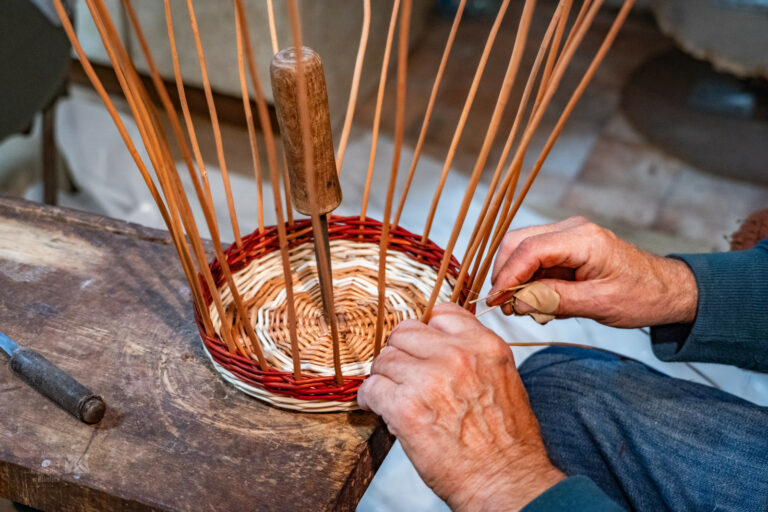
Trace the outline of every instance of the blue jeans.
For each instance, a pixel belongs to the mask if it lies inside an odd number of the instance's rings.
[[[601,351],[566,347],[552,347],[533,355],[520,366],[520,374],[528,392],[533,410],[540,423],[543,439],[552,462],[568,475],[582,474],[589,477],[618,504],[629,510],[745,510],[768,510],[768,408],[758,406],[714,388],[669,377],[635,361]]]

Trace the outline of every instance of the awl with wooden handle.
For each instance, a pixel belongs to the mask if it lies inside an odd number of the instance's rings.
[[[298,52],[293,48],[287,48],[277,53],[273,58],[270,69],[272,87],[278,122],[288,165],[292,200],[296,210],[312,217],[318,271],[325,318],[330,325],[334,341],[338,340],[337,322],[334,312],[332,279],[327,215],[341,203],[342,197],[335,160],[326,85],[320,55],[305,46],[302,50],[302,66],[305,79],[307,112],[309,116],[310,140],[304,141],[299,110],[299,93],[297,69]],[[312,165],[307,165],[305,158],[305,143],[311,144]],[[315,205],[310,200],[310,185],[314,191]]]
[[[37,352],[28,348],[21,347],[0,331],[0,348],[10,356],[10,368],[28,384],[34,389],[54,402],[66,411],[85,423],[91,424],[99,422],[103,417],[106,410],[106,406],[102,398],[95,394]]]

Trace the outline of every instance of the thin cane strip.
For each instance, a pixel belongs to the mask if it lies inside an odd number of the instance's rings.
[[[396,23],[400,6],[400,0],[394,0],[385,46],[380,75],[372,132],[372,139],[368,166],[360,213],[360,218],[361,222],[366,218],[366,214],[374,168],[376,155],[381,114],[392,45]]]
[[[281,256],[282,267],[286,289],[288,322],[288,329],[292,347],[298,347],[296,324],[296,316],[291,275],[292,273],[288,251],[288,247],[279,182],[277,156],[277,152],[268,109],[259,78],[253,51],[248,30],[248,25],[242,0],[234,0],[236,9],[242,21],[243,39],[245,46],[245,53],[254,90],[260,122],[263,128],[265,139],[274,201],[277,227],[279,251]],[[293,377],[297,380],[301,378],[300,368],[294,367]],[[287,189],[285,195],[289,195]]]
[[[298,55],[296,62],[296,73],[298,116],[302,134],[304,155],[305,171],[307,178],[307,189],[311,212],[311,220],[314,232],[319,233],[321,229],[315,184],[316,178],[314,172],[314,150],[311,139],[310,115],[307,100],[307,90],[306,77],[304,71],[303,46],[301,27],[296,0],[288,0],[288,7],[291,26],[293,37],[294,47]],[[333,290],[326,294],[330,311],[329,317],[333,343],[333,360],[337,384],[342,385],[344,381],[340,360],[339,335],[333,297]],[[326,254],[327,249],[323,243],[316,243],[316,248],[321,267],[319,271],[328,276],[331,276],[331,269],[328,265],[330,255]],[[294,355],[294,364],[298,368],[299,349],[297,345]],[[321,285],[331,286],[330,280],[326,278]]]
[[[523,134],[522,139],[510,164],[502,184],[502,190],[508,190],[512,181],[519,172],[530,141],[551,99],[558,87],[563,74],[575,51],[579,45],[601,5],[602,0],[596,0],[585,16],[584,22],[579,27],[570,45],[566,43],[565,50],[555,65],[550,81],[547,85],[547,91],[540,104],[534,107]],[[503,223],[499,221],[496,234],[492,239],[492,243],[484,262],[475,278],[475,284],[479,287],[484,280],[491,263],[493,255],[498,247],[504,232]],[[499,211],[504,195],[498,194],[491,207],[490,213],[485,220],[482,232],[491,228],[492,224],[499,217]]]
[[[135,147],[118,113],[81,46],[66,12],[60,0],[54,0],[54,6],[60,18],[66,34],[85,72],[108,111],[145,182],[160,212],[166,226],[170,226],[170,217],[153,181]]]
[[[606,54],[610,48],[635,0],[625,0],[610,29],[593,60],[573,94],[560,117],[543,150],[510,212],[504,214],[502,232],[506,232],[533,182],[545,159],[561,132],[564,125]],[[490,253],[495,252],[502,241],[503,235],[495,239],[491,247]],[[484,279],[490,267],[489,257],[484,264],[480,272]],[[595,3],[599,6],[599,0]]]
[[[468,301],[469,304],[474,304],[478,302],[484,301],[502,294],[517,290],[524,287],[528,285],[527,283],[515,286],[503,289],[504,290],[498,290],[483,297],[481,297]]]
[[[572,44],[573,38],[576,33],[578,33],[579,29],[584,21],[589,10],[591,6],[593,0],[584,0],[575,20],[571,27],[565,43],[563,47],[562,53],[565,53],[569,45]]]
[[[558,20],[562,13],[562,1],[554,14],[541,43],[524,89],[515,118],[488,188],[487,194],[470,238],[470,244],[463,260],[457,283],[457,288],[461,289],[468,273],[470,265],[475,258],[475,254],[481,244],[481,240],[487,240],[487,235],[480,232],[483,222],[486,218],[488,208],[495,193],[497,185],[502,175],[503,169],[516,137],[522,113],[525,109],[544,54],[549,45],[550,39]],[[454,295],[452,301],[458,300],[458,294]],[[487,242],[482,242],[483,249]]]
[[[186,3],[198,58],[203,86],[213,131],[218,163],[222,177],[228,209],[234,237],[237,245],[241,246],[242,242],[235,208],[227,166],[225,158],[221,131],[210,84],[205,57],[199,32],[197,20],[192,2],[192,0],[187,0]]]
[[[560,76],[561,76],[578,44],[591,23],[593,18],[600,6],[600,2],[596,2],[590,6],[591,8],[583,18],[582,25],[580,25],[576,34],[570,34],[564,48],[563,55],[559,58],[555,67],[560,70]],[[507,209],[502,209],[499,213],[498,209],[496,214],[500,220],[491,245],[491,249],[486,260],[490,260],[491,256],[501,242],[506,231],[511,221],[507,222],[504,221],[511,211]],[[519,205],[530,187],[532,180],[531,178],[535,178],[536,174],[532,172],[518,199],[515,203],[518,206],[511,206],[511,201],[505,201],[505,205],[510,204],[509,208],[513,209],[516,214]],[[580,96],[583,91],[579,92],[579,88],[583,84],[585,88],[587,83],[582,83],[592,68],[592,74],[597,68],[596,64],[594,68],[590,67],[585,74],[582,81],[574,92],[571,98],[574,107],[577,100],[576,95]],[[538,120],[533,119],[535,117],[540,118],[546,108],[546,103],[542,106],[538,107],[532,116],[532,120],[528,122],[534,124],[534,131]],[[490,267],[490,261],[486,261],[480,271],[480,275],[484,277],[487,273]],[[520,157],[512,164],[516,166],[515,172],[519,175],[523,157]],[[562,121],[564,123],[567,118],[566,112],[567,106],[558,122]],[[550,98],[554,90],[548,90],[548,94]],[[604,47],[606,51],[610,47],[601,46],[601,51]],[[554,143],[555,139],[550,138],[548,141]],[[544,160],[539,159],[542,165]],[[556,88],[557,84],[555,83],[553,88]],[[571,105],[571,100],[568,104]],[[605,44],[606,39],[603,44]]]
[[[264,228],[263,197],[262,174],[261,165],[256,136],[252,110],[250,102],[250,98],[246,82],[244,56],[242,27],[243,21],[240,15],[240,11],[235,7],[235,17],[237,49],[238,71],[242,98],[251,150],[253,167],[257,188],[257,206],[258,226],[259,232],[263,232]]]
[[[279,48],[276,27],[273,0],[267,0],[267,7],[270,36],[273,51],[273,55],[279,52]]]
[[[403,188],[400,201],[392,224],[398,226],[411,184],[420,158],[439,89],[447,64],[466,4],[466,0],[460,0],[457,10],[438,68],[430,95],[417,142],[415,147],[411,164]]]
[[[363,27],[357,53],[352,82],[345,118],[336,158],[337,162],[337,169],[339,174],[341,173],[344,157],[354,115],[361,77],[365,54],[369,36],[371,13],[371,0],[363,0]]]
[[[411,10],[411,0],[404,0],[400,18],[398,50],[398,74],[394,144],[394,152],[382,224],[382,232],[380,242],[377,315],[374,343],[374,357],[378,354],[381,348],[384,328],[384,311],[383,306],[387,284],[386,275],[386,262],[390,224],[390,217],[399,167],[403,137],[405,110],[405,102],[407,83],[407,60]]]
[[[486,161],[499,126],[503,112],[515,81],[522,57],[529,28],[535,5],[535,0],[526,0],[521,17],[514,46],[498,99],[479,155],[472,173],[446,248],[446,252],[451,252],[455,246]],[[437,292],[433,292],[424,316],[424,322],[428,321],[437,298]],[[438,273],[438,282],[441,283],[447,273],[449,260],[444,258]]]
[[[481,79],[484,72],[488,57],[493,46],[496,36],[509,4],[509,0],[504,0],[500,7],[487,39],[483,52],[477,66],[473,79],[451,142],[437,186],[427,216],[422,240],[428,239],[439,201],[461,137]]]
[[[95,6],[90,0],[88,5],[110,58],[114,64],[117,77],[133,111],[137,118],[137,124],[166,197],[171,215],[171,222],[168,227],[173,239],[191,289],[196,300],[202,300],[202,293],[199,282],[196,278],[197,273],[194,268],[179,222],[174,194],[162,172],[168,161],[161,158],[165,156],[158,153],[157,141],[153,140],[153,134],[156,138],[157,121],[155,114],[154,123],[146,118],[141,116],[141,108],[147,104],[134,97],[124,74],[124,69],[128,69],[128,77],[134,80],[134,86],[138,78],[128,59],[127,54],[120,41],[101,1]],[[203,257],[202,265],[206,267],[207,263]],[[102,18],[106,18],[106,24]],[[147,121],[152,124],[146,125]]]

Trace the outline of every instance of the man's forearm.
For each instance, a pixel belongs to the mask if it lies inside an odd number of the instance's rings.
[[[678,255],[679,265],[686,265],[695,278],[698,290],[695,319],[656,326],[651,329],[653,348],[658,358],[668,361],[699,361],[723,363],[760,371],[768,372],[768,239],[751,250],[726,253]]]

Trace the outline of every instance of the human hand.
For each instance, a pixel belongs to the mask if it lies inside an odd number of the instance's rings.
[[[371,375],[361,386],[358,393],[358,404],[381,415],[391,431],[400,441],[406,453],[425,482],[454,510],[517,510],[563,478],[563,474],[552,465],[546,455],[538,425],[508,346],[467,311],[454,304],[444,304],[435,308],[428,326],[416,320],[406,320],[398,325],[372,366]]]
[[[698,296],[698,290],[694,276],[685,263],[646,252],[618,238],[610,231],[579,217],[573,217],[557,223],[512,230],[506,234],[497,254],[491,280],[493,285],[488,303],[492,305],[504,303],[512,295],[501,291],[532,280],[541,281],[560,295],[559,307],[554,313],[559,317],[588,317],[607,325],[626,328],[673,323],[688,323],[695,320]],[[512,314],[511,306],[505,304],[501,309],[507,314]]]

